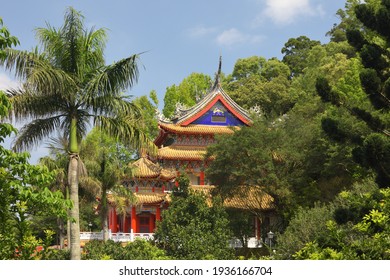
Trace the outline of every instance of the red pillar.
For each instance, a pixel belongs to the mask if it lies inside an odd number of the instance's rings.
[[[175,180],[175,186],[178,187],[179,185],[177,180]],[[177,173],[177,179],[180,175],[180,173],[178,170]]]
[[[155,217],[154,215],[150,215],[149,222],[149,231],[151,234],[154,230],[154,221]]]
[[[158,207],[156,209],[156,221],[160,221],[161,219],[161,209],[162,208]]]
[[[205,176],[204,171],[201,171],[200,174],[200,185],[204,185],[205,181]]]
[[[116,212],[114,208],[111,208],[110,214],[111,212],[111,217],[110,222],[111,226],[110,228],[112,233],[116,233],[118,229],[117,224],[118,226],[117,221],[117,216]]]
[[[133,233],[136,233],[138,229],[137,230],[137,225],[136,210],[135,206],[133,206],[131,212],[131,228],[133,231]]]
[[[123,227],[123,232],[129,232],[129,223],[127,218],[127,214],[125,214],[125,217],[123,219],[123,224],[124,222]]]

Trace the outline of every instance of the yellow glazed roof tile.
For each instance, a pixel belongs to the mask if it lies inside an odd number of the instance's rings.
[[[167,131],[179,134],[233,134],[235,129],[236,130],[241,128],[237,126],[221,126],[207,125],[203,125],[191,124],[187,126],[182,126],[175,124],[168,123],[164,123],[160,122],[159,124],[160,128],[161,128]]]
[[[206,149],[205,147],[193,146],[184,146],[172,145],[170,146],[164,147],[159,149],[158,152],[158,158],[163,159],[188,160],[203,160],[206,153]]]
[[[164,169],[157,164],[154,163],[148,159],[144,157],[141,157],[140,159],[135,162],[130,164],[130,166],[135,167],[134,174],[133,172],[133,177],[150,179],[153,178],[157,178],[165,180],[169,180],[174,178],[176,177],[176,173],[169,170]]]

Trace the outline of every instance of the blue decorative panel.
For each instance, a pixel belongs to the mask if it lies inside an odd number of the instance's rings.
[[[223,102],[218,101],[212,107],[209,111],[205,112],[203,116],[200,117],[192,123],[195,124],[209,125],[230,126],[241,126],[246,125],[231,113],[222,103]]]

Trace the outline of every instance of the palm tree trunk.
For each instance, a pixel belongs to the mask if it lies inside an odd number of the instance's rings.
[[[80,237],[79,210],[79,199],[78,195],[79,179],[79,154],[77,136],[77,119],[72,117],[69,138],[69,146],[70,158],[69,162],[68,175],[70,190],[70,199],[73,204],[73,206],[70,211],[70,217],[71,221],[70,228],[70,256],[71,260],[81,260]]]
[[[66,228],[67,236],[67,243],[66,250],[69,250],[70,248],[70,238],[71,240],[70,235],[70,209],[68,209],[67,213],[68,217],[67,222],[67,230]],[[69,200],[70,198],[69,188],[67,185],[66,190],[66,199]]]
[[[71,218],[70,227],[70,256],[71,260],[81,260],[80,239],[79,211],[78,183],[79,179],[78,172],[79,158],[78,154],[70,154],[69,170],[68,172],[69,176],[70,194],[70,198],[74,206],[70,210],[70,220]]]
[[[107,194],[105,188],[103,188],[102,193],[102,202],[101,200],[102,205],[101,210],[101,216],[103,235],[103,239],[105,242],[108,241],[109,237],[108,222],[108,211],[107,198]]]
[[[65,232],[64,225],[64,220],[62,218],[58,218],[57,220],[58,230],[58,241],[60,249],[62,250],[64,247]]]

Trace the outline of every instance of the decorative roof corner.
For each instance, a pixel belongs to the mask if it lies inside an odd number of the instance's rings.
[[[134,162],[128,165],[135,168],[134,175],[133,173],[133,178],[146,179],[158,179],[165,180],[167,181],[175,178],[176,177],[176,173],[169,170],[167,170],[163,168],[158,164],[151,161],[145,157],[141,157],[141,158]]]
[[[158,122],[167,123],[172,123],[171,119],[165,117],[163,113],[158,109],[156,107],[155,111],[155,115],[158,121]]]

